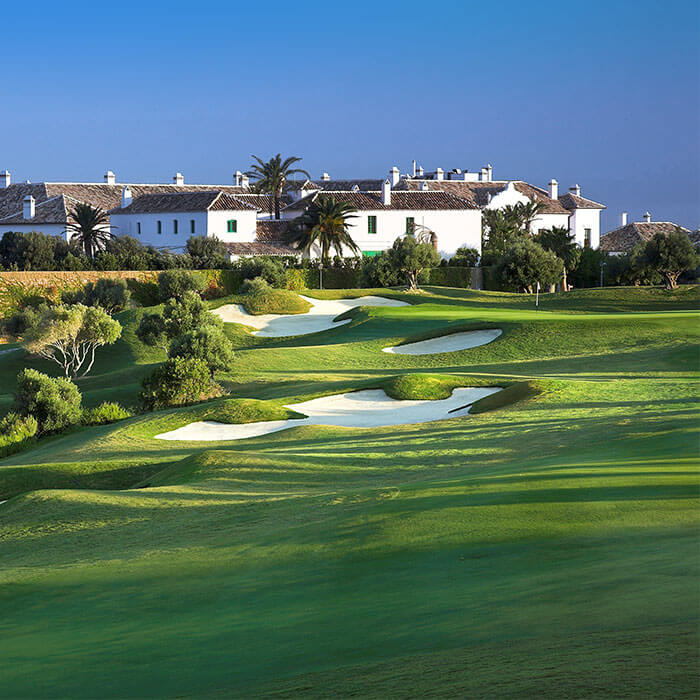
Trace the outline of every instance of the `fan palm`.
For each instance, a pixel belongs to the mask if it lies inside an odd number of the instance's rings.
[[[346,202],[336,201],[332,196],[320,195],[315,199],[304,213],[293,222],[287,234],[287,240],[298,248],[308,254],[314,245],[319,246],[321,253],[321,264],[328,262],[329,252],[333,249],[342,256],[343,248],[350,249],[354,254],[359,254],[360,250],[348,232],[349,223],[355,216],[356,209]]]
[[[270,215],[274,214],[275,219],[280,219],[280,206],[281,198],[288,180],[290,176],[301,174],[309,178],[309,173],[303,169],[291,167],[302,159],[298,157],[289,157],[283,160],[279,153],[266,162],[254,155],[252,156],[256,162],[246,174],[254,181],[254,187],[260,192],[271,195],[270,204]]]
[[[110,231],[109,216],[106,211],[83,202],[78,202],[69,214],[69,220],[66,226],[66,231],[71,241],[75,241],[82,246],[87,257],[93,258],[95,252],[104,246],[113,236]]]

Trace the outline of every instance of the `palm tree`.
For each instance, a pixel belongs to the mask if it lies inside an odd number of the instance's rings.
[[[308,254],[313,246],[317,245],[321,252],[320,270],[322,275],[323,264],[328,262],[329,253],[333,248],[338,255],[343,255],[343,248],[347,248],[356,254],[360,254],[360,250],[348,232],[349,223],[355,216],[356,209],[346,202],[336,201],[332,196],[320,195],[315,199],[304,213],[291,223],[285,238],[296,247]]]
[[[539,231],[536,237],[536,241],[544,248],[551,251],[564,262],[563,271],[563,291],[568,291],[567,271],[572,270],[579,262],[581,255],[581,249],[576,243],[574,234],[564,227],[553,227],[550,229],[543,229]]]
[[[519,202],[514,205],[507,205],[502,208],[504,222],[508,227],[516,229],[525,235],[530,235],[530,228],[532,223],[543,210],[543,205],[539,202],[528,201],[527,203]]]
[[[87,257],[93,258],[95,252],[106,244],[113,236],[110,231],[109,216],[106,211],[83,202],[78,202],[69,215],[69,220],[66,226],[66,231],[71,241],[75,241],[82,246]]]
[[[298,157],[290,157],[283,160],[280,153],[265,162],[256,155],[251,156],[257,161],[246,174],[255,182],[255,187],[259,192],[271,194],[270,215],[273,215],[273,203],[275,219],[280,219],[280,201],[289,177],[300,173],[310,179],[309,173],[302,169],[291,167],[302,159]]]

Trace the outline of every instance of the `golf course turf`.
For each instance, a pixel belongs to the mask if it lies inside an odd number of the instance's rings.
[[[331,330],[294,337],[256,337],[239,325],[226,324],[237,351],[232,368],[216,378],[230,392],[226,398],[42,439],[28,450],[0,460],[0,518],[0,693],[7,698],[280,697],[691,697],[698,693],[698,288],[581,290],[564,295],[541,295],[539,310],[530,296],[430,287],[415,295],[393,290],[312,291],[304,296],[329,299],[375,295],[408,302],[409,306],[351,308]],[[382,389],[394,399],[443,399],[459,387],[504,387],[474,405],[469,415],[429,423],[372,428],[307,425],[235,442],[164,441],[154,436],[198,421],[247,422],[296,418],[285,406],[348,391]],[[87,406],[111,400],[133,405],[142,379],[165,355],[138,342],[133,332],[144,309],[120,313],[125,332],[115,345],[100,351],[92,375],[78,382]],[[485,345],[449,353],[406,355],[383,353],[383,348],[452,333],[499,328],[503,334]],[[0,415],[11,407],[16,373],[26,365],[54,374],[53,367],[20,351],[0,355]]]

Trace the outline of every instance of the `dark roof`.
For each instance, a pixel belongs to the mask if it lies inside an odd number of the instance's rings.
[[[289,220],[264,220],[258,219],[256,222],[256,241],[261,242],[273,242],[282,240],[284,234],[289,224]]]
[[[696,247],[700,246],[700,229],[693,231],[688,234],[690,240],[694,247]]]
[[[603,234],[600,239],[600,250],[614,253],[627,252],[633,249],[638,243],[650,241],[657,232],[667,236],[678,228],[689,234],[688,230],[671,222],[633,222]]]
[[[355,186],[361,191],[373,191],[380,190],[384,179],[343,179],[339,180],[309,180],[304,183],[300,189],[305,190],[310,190],[317,189],[327,191],[351,191]]]
[[[570,192],[559,197],[559,200],[565,208],[569,210],[580,209],[606,209],[605,205],[596,202],[574,194]]]
[[[340,191],[332,193],[332,197],[337,201],[348,203],[358,210],[404,210],[408,211],[427,210],[460,210],[477,208],[472,201],[441,191],[417,191],[391,190],[391,205],[383,205],[381,192],[356,192]],[[322,193],[317,192],[300,199],[284,209],[288,211],[302,210]]]
[[[413,190],[419,190],[425,182],[430,190],[441,190],[469,200],[480,208],[485,207],[493,196],[505,190],[510,182],[506,181],[494,181],[482,182],[446,180],[425,180],[409,178],[401,181],[398,186]],[[552,200],[546,191],[523,181],[512,181],[515,189],[532,200],[542,205],[542,213],[549,214],[571,214],[563,205],[560,200]]]
[[[0,224],[20,224],[24,225],[41,224],[58,224],[65,225],[68,220],[68,215],[78,201],[64,195],[60,195],[43,201],[35,205],[35,216],[31,219],[25,219],[23,215],[23,208],[11,215],[0,219]]]
[[[274,212],[274,200],[272,196],[268,194],[250,193],[245,193],[243,194],[236,194],[236,197],[242,201],[252,205],[264,212],[269,212],[271,207]],[[284,193],[280,199],[282,208],[293,201],[291,196],[285,194]]]
[[[245,242],[223,243],[229,254],[240,256],[266,255],[287,256],[300,256],[300,251],[288,245],[281,240],[262,242],[257,241],[253,242]]]
[[[134,198],[131,204],[126,207],[118,207],[110,210],[110,214],[128,214],[151,213],[208,211],[251,210],[257,211],[257,207],[242,201],[233,195],[220,191],[205,191],[201,192],[186,192],[145,194]]]
[[[29,195],[34,197],[37,205],[49,199],[63,195],[105,210],[120,207],[122,190],[127,183],[118,183],[113,185],[98,183],[16,183],[0,190],[0,219],[14,215],[22,211],[24,198]],[[239,186],[219,185],[130,184],[129,184],[134,199],[149,194],[179,193],[221,191],[232,195],[248,193],[248,189]]]

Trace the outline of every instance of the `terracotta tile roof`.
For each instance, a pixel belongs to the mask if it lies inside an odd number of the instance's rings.
[[[559,197],[559,200],[565,208],[569,210],[580,209],[605,209],[605,206],[592,200],[587,199],[578,195],[573,194],[569,192]]]
[[[690,235],[690,231],[671,222],[633,222],[603,234],[600,239],[600,250],[612,253],[628,252],[641,242],[647,242],[658,233],[668,235],[679,228]]]
[[[337,201],[346,202],[358,210],[404,210],[408,211],[429,210],[454,210],[477,209],[476,205],[471,201],[443,191],[412,191],[392,190],[390,206],[382,204],[381,192],[359,192],[337,191],[332,193],[332,197]],[[293,211],[302,210],[321,194],[317,192],[300,199],[284,209],[287,211]]]
[[[317,189],[327,191],[350,191],[356,186],[361,191],[380,191],[384,179],[342,179],[340,180],[308,180],[302,185],[300,189],[305,190],[312,190]]]
[[[274,201],[272,196],[268,194],[248,193],[237,194],[236,197],[245,202],[254,206],[263,212],[267,212],[274,211]],[[285,194],[281,198],[281,207],[285,206],[293,201],[292,197]]]
[[[266,255],[283,256],[299,256],[301,252],[279,240],[278,241],[254,242],[247,242],[223,243],[230,255],[240,256]]]
[[[256,241],[261,242],[273,242],[282,240],[284,234],[289,224],[289,220],[256,220]]]
[[[505,190],[509,181],[500,181],[480,182],[445,180],[444,181],[412,179],[401,180],[398,187],[414,190],[419,190],[425,181],[430,190],[441,190],[469,200],[480,208],[485,207],[493,196]],[[523,181],[513,181],[515,189],[532,200],[538,202],[542,205],[542,212],[549,214],[570,214],[569,210],[564,207],[560,200],[552,200],[546,191]]]
[[[30,195],[35,198],[37,205],[49,199],[63,194],[81,202],[85,202],[105,210],[109,210],[120,206],[122,190],[127,183],[119,183],[112,185],[100,183],[59,183],[17,183],[0,190],[0,218],[10,216],[22,210],[23,197]],[[159,194],[183,192],[200,192],[221,191],[231,195],[250,193],[248,189],[231,185],[185,185],[163,184],[129,184],[134,199],[146,194]]]
[[[110,214],[126,214],[205,211],[252,210],[257,211],[257,207],[242,201],[233,195],[220,191],[204,191],[202,192],[184,192],[144,194],[134,198],[131,204],[124,208],[118,207],[110,210]]]

